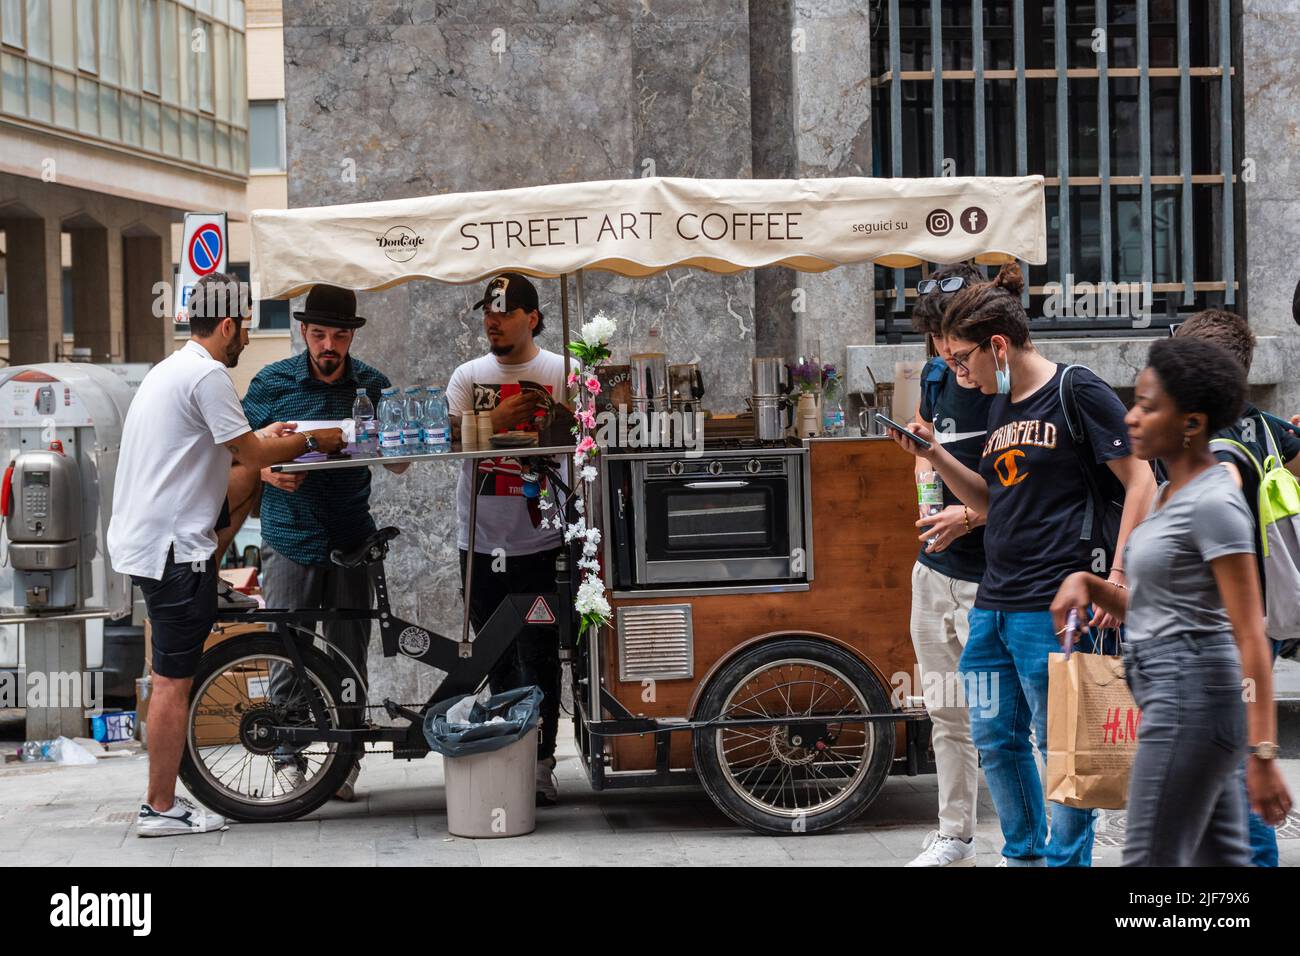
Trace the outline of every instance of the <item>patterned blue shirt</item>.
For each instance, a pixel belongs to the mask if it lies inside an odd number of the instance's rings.
[[[376,528],[368,506],[371,478],[368,466],[308,472],[296,492],[288,492],[264,484],[261,508],[262,537],[279,553],[302,565],[328,564],[330,549],[347,549],[358,545]],[[372,367],[349,355],[343,376],[332,384],[313,378],[305,351],[264,367],[251,382],[242,403],[250,427],[256,430],[276,421],[333,420],[350,419],[357,388],[363,387],[377,408],[382,390],[390,385],[389,379]]]

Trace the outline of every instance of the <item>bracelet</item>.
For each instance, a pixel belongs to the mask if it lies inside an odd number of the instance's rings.
[[[967,506],[963,505],[963,517],[966,533],[970,533],[971,529],[969,517],[969,511]]]

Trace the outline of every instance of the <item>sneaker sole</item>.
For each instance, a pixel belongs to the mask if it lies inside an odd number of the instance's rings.
[[[173,836],[201,834],[219,833],[229,829],[228,823],[218,828],[200,830],[191,828],[187,829],[144,829],[137,827],[137,838],[155,838]]]

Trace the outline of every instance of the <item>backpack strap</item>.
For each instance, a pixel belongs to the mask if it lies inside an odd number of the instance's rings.
[[[1278,447],[1268,420],[1261,414],[1258,419],[1264,432],[1268,453],[1262,469],[1266,473],[1275,469],[1285,467],[1283,462],[1281,453]]]
[[[1073,364],[1066,367],[1061,375],[1059,387],[1059,398],[1073,446],[1088,493],[1080,537],[1084,541],[1093,541],[1097,515],[1098,503],[1101,499],[1101,493],[1092,469],[1092,462],[1085,451],[1086,433],[1078,413],[1072,371],[1086,366]]]
[[[930,410],[932,425],[935,417],[935,409],[942,389],[947,367],[941,358],[936,356],[928,360],[922,371],[921,378],[921,388]]]
[[[1237,459],[1249,462],[1256,474],[1259,482],[1256,501],[1251,503],[1251,511],[1259,532],[1261,541],[1261,554],[1266,556],[1268,551],[1267,538],[1267,529],[1260,514],[1260,505],[1258,497],[1262,492],[1262,487],[1265,469],[1250,450],[1243,444],[1233,439],[1225,438],[1213,438],[1209,443],[1210,449],[1227,451]]]

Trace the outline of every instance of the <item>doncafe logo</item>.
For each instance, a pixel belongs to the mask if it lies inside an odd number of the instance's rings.
[[[399,225],[390,228],[382,235],[376,237],[376,241],[379,247],[390,260],[396,262],[406,262],[414,257],[425,239],[408,226]]]

